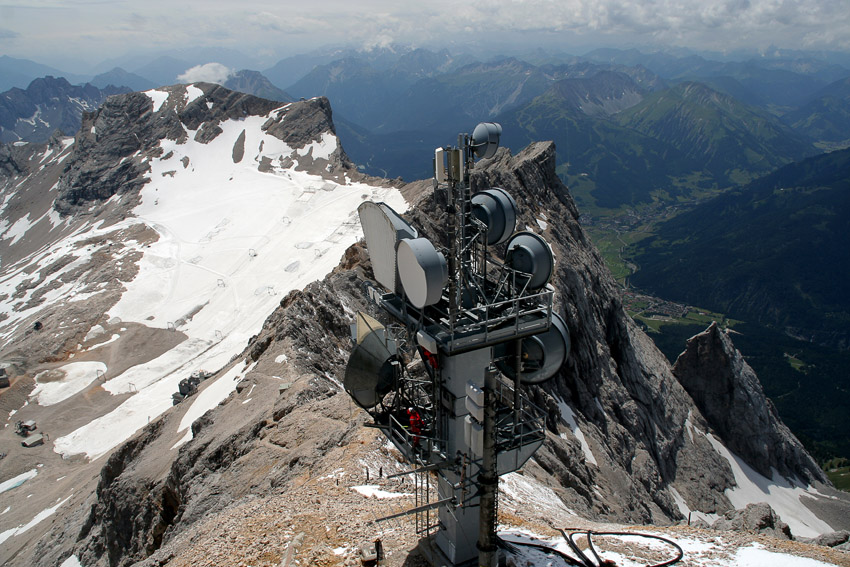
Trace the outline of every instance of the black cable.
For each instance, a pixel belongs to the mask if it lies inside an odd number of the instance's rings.
[[[683,549],[675,542],[667,538],[656,535],[633,532],[597,532],[589,530],[577,531],[567,534],[564,530],[560,530],[563,536],[573,550],[582,557],[585,562],[584,567],[596,567],[605,563],[599,556],[591,539],[593,535],[618,537],[625,536],[632,536],[658,540],[675,548],[678,555],[674,558],[662,563],[646,566],[649,567],[667,567],[676,563],[682,559],[684,555]],[[579,534],[586,534],[588,545],[592,553],[599,563],[594,563],[587,558],[579,549],[571,537]]]
[[[661,536],[635,532],[597,532],[589,530],[578,530],[572,531],[568,534],[565,530],[559,529],[562,535],[579,560],[551,546],[527,542],[511,541],[498,537],[499,546],[513,552],[515,546],[520,545],[540,549],[558,555],[570,565],[576,567],[599,567],[615,565],[613,561],[602,559],[597,552],[592,541],[592,536],[610,536],[615,537],[632,536],[658,540],[671,546],[677,550],[677,557],[659,564],[647,565],[647,567],[667,567],[676,563],[684,557],[684,550],[675,542]],[[573,539],[573,536],[585,535],[591,552],[597,561],[592,560],[581,550]]]
[[[580,557],[584,567],[597,567],[582,551],[572,539],[570,536],[568,536],[564,530],[560,530],[565,539],[572,550]],[[572,532],[575,533],[582,533],[580,532]]]

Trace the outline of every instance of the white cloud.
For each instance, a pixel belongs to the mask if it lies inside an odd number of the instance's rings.
[[[212,62],[206,64],[194,66],[177,77],[180,83],[207,82],[222,84],[235,72],[233,70],[217,62]]]
[[[256,67],[271,66],[279,59],[328,45],[354,45],[377,46],[393,43],[429,47],[453,45],[485,50],[503,50],[507,45],[553,47],[580,54],[587,48],[632,46],[644,49],[668,46],[720,51],[743,49],[758,51],[769,47],[850,50],[850,12],[847,0],[494,0],[460,3],[455,0],[431,0],[422,4],[391,0],[326,0],[305,13],[294,0],[252,0],[244,5],[224,0],[147,1],[143,12],[135,2],[95,0],[0,0],[1,37],[7,56],[56,59],[56,54],[65,53],[77,60],[87,57],[95,64],[107,53],[158,51],[191,47],[226,48],[249,53],[274,52]]]

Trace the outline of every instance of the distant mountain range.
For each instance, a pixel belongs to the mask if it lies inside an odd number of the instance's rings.
[[[354,160],[371,173],[409,178],[427,173],[430,164],[411,163],[412,156],[433,146],[452,143],[455,130],[489,119],[513,126],[505,142],[516,150],[535,139],[553,139],[559,144],[560,173],[577,191],[581,204],[611,208],[720,190],[754,179],[782,165],[818,153],[817,147],[839,148],[848,138],[845,99],[836,94],[850,71],[837,63],[795,54],[738,62],[718,62],[694,55],[644,54],[637,51],[599,50],[582,57],[531,54],[525,59],[500,57],[483,63],[422,50],[400,53],[381,52],[380,57],[351,51],[329,61],[330,56],[286,90],[296,96],[326,95],[333,103],[338,122],[352,125],[341,130],[341,138]],[[414,57],[423,63],[414,67],[409,63]],[[297,61],[288,60],[290,70]]]
[[[290,102],[296,100],[291,95],[275,86],[260,72],[249,70],[241,70],[231,75],[222,85],[229,89],[266,99],[281,102]]]
[[[532,140],[553,139],[559,145],[559,175],[572,186],[582,208],[614,209],[659,200],[682,200],[732,187],[824,149],[844,148],[850,141],[850,69],[832,60],[792,52],[739,62],[715,61],[693,54],[644,53],[634,50],[597,50],[580,57],[534,51],[522,57],[496,57],[484,63],[467,54],[392,46],[370,50],[327,49],[287,58],[251,78],[234,74],[224,84],[230,88],[278,101],[327,95],[333,107],[342,142],[354,161],[367,173],[412,179],[427,176],[431,166],[417,158],[437,146],[454,143],[456,133],[486,119],[509,124],[504,142],[516,151]],[[110,84],[142,90],[173,83],[203,54],[174,53],[147,60],[141,58],[112,61],[123,64],[90,79],[101,89]],[[21,68],[21,60],[0,59],[0,68],[11,67]],[[239,54],[221,53],[222,61],[238,60]]]
[[[134,91],[144,91],[158,86],[152,81],[134,73],[131,73],[119,67],[115,67],[110,71],[96,75],[90,82],[93,85],[102,89],[110,85],[127,87]]]
[[[790,112],[783,116],[783,120],[797,130],[820,142],[830,144],[835,143],[845,147],[850,145],[850,76],[830,84],[817,93],[816,97],[797,109]]]
[[[102,90],[88,83],[82,86],[71,85],[66,79],[49,76],[44,78],[35,80],[24,90],[16,87],[0,94],[0,142],[15,142],[19,141],[44,142],[58,129],[67,134],[73,134],[80,128],[82,112],[95,110],[110,95],[131,91],[127,88],[118,88],[111,85]]]
[[[14,88],[0,94],[0,142],[45,142],[58,130],[67,135],[74,135],[80,127],[83,112],[95,110],[111,95],[139,90],[149,90],[154,88],[152,83],[137,75],[116,68],[109,72],[96,76],[93,81],[82,86],[71,85],[66,79],[49,76],[32,81],[26,89]],[[276,87],[258,71],[243,70],[232,74],[224,84],[227,88],[278,102],[290,102],[295,99]]]
[[[768,172],[786,163],[816,153],[810,141],[792,130],[773,115],[742,103],[699,83],[681,83],[650,94],[623,74],[601,72],[588,78],[563,80],[526,105],[497,117],[507,131],[517,133],[506,140],[511,147],[521,146],[534,138],[554,139],[564,156],[561,173],[591,197],[596,205],[611,209],[659,198],[681,198],[698,191],[723,188]]]

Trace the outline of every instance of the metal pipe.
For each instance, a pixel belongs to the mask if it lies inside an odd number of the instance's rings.
[[[484,397],[483,448],[481,471],[478,477],[480,501],[479,539],[478,537],[479,561],[479,567],[495,567],[496,563],[498,548],[496,537],[496,527],[497,521],[496,503],[498,487],[497,460],[495,437],[496,407],[496,385],[495,370],[490,366],[485,372]]]
[[[520,338],[515,341],[515,350],[516,348],[515,359],[514,400],[513,399],[514,413],[514,434],[516,437],[519,433],[521,417],[521,402],[520,383],[522,364],[522,339]]]

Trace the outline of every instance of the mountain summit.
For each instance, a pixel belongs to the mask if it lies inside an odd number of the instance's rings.
[[[387,529],[367,521],[414,507],[409,482],[385,477],[408,469],[373,430],[362,427],[366,415],[352,406],[340,383],[350,348],[350,322],[358,310],[380,317],[363,288],[374,277],[355,211],[364,200],[385,201],[438,243],[446,205],[426,181],[400,186],[356,173],[338,142],[326,98],[282,105],[201,82],[118,96],[85,117],[76,139],[56,139],[48,146],[4,146],[0,161],[3,200],[0,221],[1,359],[13,380],[0,399],[11,420],[36,421],[46,444],[24,449],[10,427],[0,433],[0,450],[13,456],[4,461],[3,491],[9,509],[0,516],[0,560],[12,565],[128,565],[233,564],[276,565],[357,563],[357,545],[383,536],[392,566],[418,560],[412,520]],[[625,312],[613,279],[582,229],[574,200],[555,172],[555,144],[538,141],[513,157],[505,148],[470,172],[472,189],[501,186],[518,200],[522,228],[544,234],[556,258],[557,311],[568,321],[573,350],[554,381],[526,392],[545,413],[546,443],[524,470],[502,479],[500,508],[504,522],[541,530],[593,520],[664,526],[691,518],[709,524],[750,503],[767,502],[795,537],[809,537],[847,527],[849,499],[832,489],[779,422],[729,413],[730,427],[719,426],[718,400],[702,400],[685,370],[678,374]],[[704,376],[720,375],[733,391],[751,381],[743,366],[714,355],[698,365]],[[765,457],[758,446],[729,438],[752,430],[755,419],[774,450]],[[757,408],[768,405],[761,391],[749,384],[747,399]]]

